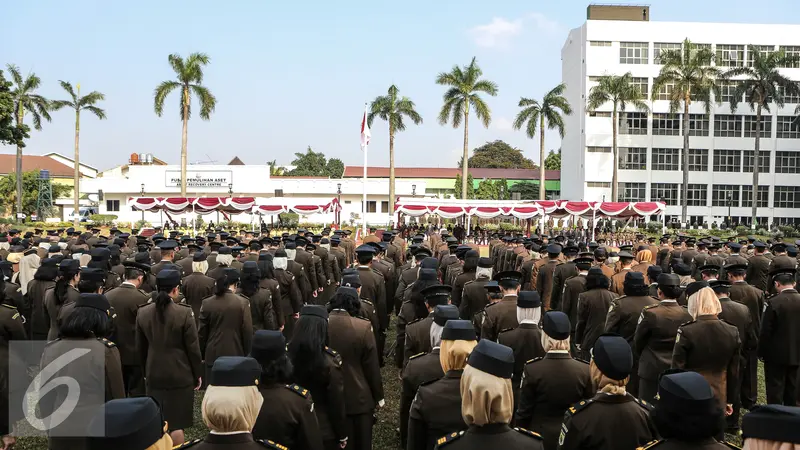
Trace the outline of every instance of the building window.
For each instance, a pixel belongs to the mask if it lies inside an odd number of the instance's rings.
[[[640,183],[620,182],[618,185],[618,201],[623,202],[643,202],[646,198],[646,183]]]
[[[727,81],[719,81],[718,83],[720,90],[720,101],[724,103],[730,103],[734,97],[735,91],[738,86],[742,84],[742,80],[731,80]],[[741,102],[742,97],[738,98]]]
[[[640,135],[647,135],[647,122],[648,120],[647,113],[639,112],[628,112],[620,115],[619,120],[619,134]]]
[[[611,182],[587,182],[587,187],[592,188],[611,188]]]
[[[744,45],[734,45],[716,44],[716,62],[717,66],[730,67],[742,67],[744,59]]]
[[[375,213],[377,212],[376,207],[376,201],[367,201],[367,213]]]
[[[708,149],[689,149],[689,171],[704,172],[708,171]]]
[[[713,189],[712,206],[721,206],[725,207],[729,206],[734,207],[739,207],[739,202],[740,190],[738,185],[715,185],[712,186]]]
[[[592,153],[609,153],[613,152],[611,147],[606,147],[590,146],[588,147],[587,148],[587,152]]]
[[[120,201],[118,200],[106,200],[106,211],[111,212],[116,212],[120,211]]]
[[[766,56],[769,53],[774,51],[775,47],[774,46],[755,45],[751,46],[756,49],[762,56]],[[748,54],[747,61],[748,61],[747,66],[753,66],[754,60],[754,54],[749,45],[747,49]]]
[[[672,82],[667,82],[669,83],[664,84],[658,92],[656,98],[658,100],[671,100],[676,85]]]
[[[714,166],[713,168],[714,172],[741,172],[741,150],[714,150]]]
[[[630,84],[638,88],[641,94],[645,97],[649,97],[648,78],[644,77],[633,77]]]
[[[797,139],[800,138],[800,126],[797,124],[795,116],[778,116],[777,121],[777,138]]]
[[[661,56],[662,52],[666,51],[675,50],[681,50],[683,44],[679,43],[660,43],[656,42],[658,43],[654,43],[654,64],[662,64],[661,60]]]
[[[650,197],[652,201],[664,201],[668,205],[678,205],[678,183],[652,183],[650,193],[651,193]]]
[[[769,173],[770,165],[770,151],[759,151],[759,173]],[[752,173],[754,165],[754,151],[745,150],[743,153],[743,172],[748,173]]]
[[[619,170],[646,170],[647,156],[647,148],[630,148],[624,147],[618,149],[619,153]]]
[[[796,58],[794,59],[800,58],[800,46],[781,46],[780,49],[784,51],[785,55],[790,58]],[[791,68],[800,68],[800,63],[796,60],[791,62],[784,67]]]
[[[774,207],[779,208],[800,208],[800,186],[775,186],[774,203]]]
[[[742,137],[742,115],[715,115],[714,124],[715,122],[715,137]]]
[[[704,184],[689,184],[687,194],[687,206],[707,206],[707,191],[708,185]]]
[[[709,136],[709,115],[705,114],[689,114],[689,136]]]
[[[649,60],[649,43],[645,42],[620,42],[620,64],[648,64]]]
[[[745,122],[744,125],[744,137],[748,137],[752,138],[756,136],[755,126],[756,127],[756,115],[744,115]],[[772,129],[772,115],[765,115],[761,117],[760,137],[765,138],[770,138]]]
[[[778,225],[790,225],[797,226],[800,222],[800,218],[796,217],[775,217],[772,222]]]
[[[784,103],[789,104],[796,104],[800,103],[800,94],[797,93],[793,94],[787,93],[783,86],[778,86],[778,90],[780,94],[783,98]]]
[[[793,174],[800,173],[800,152],[788,151],[777,151],[776,154],[775,169],[775,173],[784,173]]]
[[[652,148],[652,170],[671,171],[676,171],[679,167],[679,149],[671,148]]]
[[[611,47],[612,43],[611,41],[590,41],[590,46],[595,47]]]
[[[381,204],[381,212],[386,213],[390,213],[389,210],[389,202],[387,201],[382,201]]]
[[[769,186],[758,186],[758,207],[769,207]],[[752,185],[746,185],[742,187],[742,207],[752,207]]]
[[[612,114],[611,112],[603,111],[592,111],[588,113],[590,117],[597,117],[610,118]]]
[[[653,113],[653,135],[670,136],[676,136],[680,135],[680,116],[676,114],[664,113]]]

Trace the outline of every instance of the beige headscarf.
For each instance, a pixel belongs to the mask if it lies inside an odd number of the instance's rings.
[[[34,279],[35,274],[40,265],[40,258],[35,252],[21,258],[19,265],[19,276],[18,280],[20,285],[22,294],[25,295],[27,292],[29,282]]]
[[[626,386],[630,378],[629,376],[622,380],[615,380],[605,376],[592,360],[590,363],[590,376],[599,393],[600,392],[612,395],[626,395]]]
[[[704,287],[689,297],[688,302],[688,311],[695,320],[698,316],[705,315],[718,315],[722,310],[721,305],[716,295],[712,289],[708,287]]]
[[[778,442],[752,438],[748,438],[744,440],[743,450],[800,450],[800,444]]]
[[[476,340],[442,340],[440,351],[440,363],[445,373],[451,370],[462,370],[466,365],[469,355],[477,344]]]
[[[467,365],[464,370],[460,384],[462,400],[462,417],[467,425],[483,426],[488,424],[503,423],[509,423],[513,413],[513,393],[511,380],[498,377]]]
[[[202,415],[204,423],[211,431],[221,433],[250,432],[253,428],[263,402],[263,398],[260,394],[256,386],[233,387],[223,386],[209,386],[202,401]]]
[[[643,251],[639,251],[636,255],[636,260],[640,262],[641,263],[646,263],[651,264],[652,262],[652,252],[649,251],[651,250],[641,250]]]

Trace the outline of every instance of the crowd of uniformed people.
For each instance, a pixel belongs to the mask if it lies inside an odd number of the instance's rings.
[[[349,230],[298,231],[279,234],[213,229],[193,237],[188,234],[71,228],[63,230],[1,231],[0,238],[0,415],[4,449],[13,448],[23,392],[8,383],[10,366],[31,357],[13,352],[12,340],[48,340],[40,360],[29,363],[43,368],[77,345],[101,351],[106,407],[87,412],[86,435],[64,435],[53,425],[47,442],[52,449],[282,448],[318,450],[375,448],[372,431],[378,409],[385,407],[381,366],[396,364],[401,380],[397,445],[406,450],[499,448],[564,449],[709,449],[734,447],[724,436],[743,436],[745,449],[800,448],[800,373],[800,294],[796,291],[797,247],[786,243],[664,235],[660,240],[636,234],[627,242],[586,241],[568,234],[549,236],[495,235],[488,243],[488,257],[481,257],[481,248],[438,230],[412,235],[374,229],[357,244]],[[195,393],[203,389],[201,412],[209,436],[187,443],[183,430],[193,426]],[[59,390],[39,403],[42,412],[56,410],[67,394]],[[758,361],[763,361],[767,405],[758,405]],[[56,375],[75,376],[87,366],[66,365]],[[386,333],[395,333],[394,343],[387,346]]]

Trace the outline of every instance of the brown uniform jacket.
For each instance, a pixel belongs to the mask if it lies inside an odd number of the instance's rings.
[[[199,320],[199,314],[203,299],[207,298],[213,294],[215,285],[215,279],[198,272],[193,272],[184,278],[181,286],[181,290],[184,296],[186,303],[192,307],[196,320]]]
[[[80,296],[79,291],[70,285],[67,289],[67,298],[62,305],[56,305],[55,289],[48,290],[45,299],[45,314],[50,324],[50,328],[46,340],[51,341],[57,338],[60,332],[60,324],[59,317],[61,308],[66,304],[76,302]]]
[[[768,276],[770,264],[770,260],[763,255],[756,255],[750,258],[748,266],[745,280],[749,284],[763,291],[766,291],[768,286]]]
[[[419,387],[409,412],[408,433],[406,449],[413,450],[429,450],[433,449],[438,439],[449,434],[467,428],[461,413],[461,398],[460,383],[463,370],[451,370],[439,379],[423,383]]]
[[[490,281],[488,277],[482,277],[475,280],[466,282],[462,294],[461,302],[459,306],[459,315],[462,320],[471,320],[476,313],[484,309],[489,302],[484,285]]]
[[[744,281],[738,281],[731,284],[729,295],[731,299],[744,305],[748,308],[756,335],[760,334],[762,315],[764,308],[764,292],[748,284]]]
[[[693,319],[686,309],[678,304],[676,300],[666,300],[643,308],[635,332],[632,349],[634,359],[639,361],[638,368],[638,374],[640,378],[648,380],[656,380],[663,371],[670,368],[672,361],[672,355],[678,328],[683,324]]]
[[[578,299],[580,294],[586,291],[586,275],[579,274],[565,281],[560,310],[569,316],[571,327],[571,331],[574,332],[577,324]]]
[[[558,449],[568,450],[589,449],[634,449],[645,445],[657,436],[657,431],[650,417],[652,406],[637,399],[630,395],[608,395],[599,392],[593,398],[576,403],[566,411],[558,441]]]
[[[514,391],[515,407],[518,403],[519,388],[522,378],[523,369],[526,362],[545,355],[545,352],[541,344],[542,332],[538,324],[530,323],[521,323],[517,328],[504,330],[499,333],[497,340],[498,343],[509,347],[513,350],[514,356],[514,367],[512,379],[512,387]]]
[[[252,317],[248,300],[231,292],[227,292],[221,296],[214,295],[203,300],[200,311],[198,335],[201,350],[207,367],[211,367],[216,359],[220,356],[245,356],[249,354],[253,334]]]
[[[49,319],[45,316],[45,304],[44,302],[47,291],[55,286],[55,282],[48,280],[40,280],[34,279],[29,281],[26,296],[31,309],[29,320],[30,321],[31,339],[46,339],[49,331],[50,325]]]
[[[290,272],[282,269],[274,269],[275,278],[279,284],[280,296],[280,301],[274,303],[279,303],[281,312],[284,317],[300,312],[303,304],[303,297],[297,282],[297,278]]]
[[[540,293],[543,311],[547,311],[553,308],[551,297],[553,290],[554,271],[560,263],[558,260],[554,260],[548,259],[546,263],[539,270],[536,281],[536,291]]]
[[[605,332],[605,324],[609,308],[613,300],[617,298],[616,294],[604,289],[600,288],[590,290],[578,295],[577,324],[575,330],[575,343],[580,346],[582,358],[588,360],[590,357],[589,352],[592,349],[597,338]]]
[[[622,270],[611,277],[610,290],[616,294],[620,296],[624,295],[624,280],[627,273],[633,269],[628,268]]]
[[[333,349],[325,347],[325,372],[330,376],[324,377],[315,375],[313,379],[304,381],[312,396],[315,406],[314,410],[323,440],[340,440],[348,435],[346,420],[344,393],[344,386],[341,356]]]
[[[417,393],[418,388],[424,383],[440,379],[444,375],[440,360],[440,351],[438,347],[427,353],[419,354],[411,357],[402,372],[401,398],[400,405],[400,425],[401,444],[404,449],[408,430],[409,414],[413,401]]]
[[[122,284],[121,286],[109,292],[106,296],[109,302],[116,312],[117,316],[115,321],[116,329],[116,343],[119,350],[122,365],[139,365],[140,363],[136,349],[136,327],[137,315],[139,307],[147,302],[149,297],[134,286],[129,284]]]
[[[225,435],[213,434],[209,433],[204,439],[200,439],[188,442],[180,446],[174,447],[175,450],[191,449],[192,450],[224,450],[228,449],[235,450],[251,450],[276,449],[284,450],[288,447],[271,440],[254,440],[252,433],[240,433]]]
[[[517,319],[517,295],[505,295],[501,301],[488,305],[485,309],[485,317],[481,329],[481,338],[489,339],[496,342],[500,331],[507,329],[515,328],[519,325]]]
[[[744,355],[757,348],[757,343],[758,335],[756,331],[748,309],[745,305],[734,301],[729,298],[724,297],[719,299],[722,310],[718,317],[728,323],[737,327],[741,344],[740,352]]]
[[[24,319],[15,306],[3,302],[0,306],[0,373],[4,379],[8,380],[10,367],[16,369],[28,366],[22,359],[26,356],[18,351],[10,351],[9,347],[13,341],[26,341],[27,337],[23,323]],[[6,382],[0,385],[0,396],[2,400],[0,412],[0,420],[5,420],[4,427],[23,418],[24,414],[21,407],[24,394],[28,383],[17,383],[13,390],[8,389],[15,384]],[[26,377],[26,381],[32,381]]]
[[[511,449],[541,450],[543,448],[541,436],[528,430],[517,428],[512,428],[506,423],[495,423],[479,427],[473,426],[461,431],[444,436],[438,439],[436,449],[459,450]]]
[[[386,300],[386,283],[383,275],[376,270],[368,266],[358,266],[358,273],[361,284],[361,289],[360,296],[371,301],[375,305],[380,325],[382,331],[388,327],[389,322],[389,318]],[[340,350],[333,347],[338,351]]]
[[[198,335],[192,310],[188,305],[175,303],[168,304],[161,319],[153,302],[140,307],[136,321],[136,349],[138,353],[138,361],[144,369],[144,375],[148,388],[163,389],[173,389],[197,386],[198,379],[204,376],[200,346],[198,340]]]
[[[295,261],[303,266],[305,275],[307,275],[310,287],[309,295],[320,287],[318,283],[319,280],[317,276],[316,269],[314,265],[313,256],[312,254],[302,249],[297,249],[296,252]]]
[[[281,384],[259,385],[259,391],[264,400],[252,432],[254,439],[260,439],[271,440],[292,449],[317,450],[323,450],[323,443],[318,422],[314,412],[314,403],[309,390],[296,384],[285,385]]]
[[[351,316],[343,310],[333,310],[329,316],[329,342],[331,347],[341,355],[343,363],[343,372],[346,414],[355,415],[372,413],[378,403],[384,396],[376,344],[372,328],[368,320]]]
[[[553,274],[553,281],[552,292],[550,300],[550,308],[556,310],[563,310],[562,305],[562,299],[564,292],[566,281],[573,277],[577,276],[579,272],[574,262],[567,262],[556,267]]]
[[[282,295],[281,294],[279,282],[275,279],[269,278],[262,278],[259,282],[260,288],[269,290],[271,295],[273,311],[277,323],[276,324],[279,328],[284,325],[284,321],[283,312],[281,306]]]
[[[622,296],[612,301],[606,320],[605,331],[615,333],[626,339],[632,347],[637,325],[643,309],[647,306],[657,304],[659,301],[649,296]]]
[[[766,307],[764,311],[760,333],[758,352],[760,357],[767,363],[775,363],[783,365],[800,365],[800,296],[796,289],[787,289],[766,300]]]
[[[252,320],[252,324],[254,332],[260,330],[278,330],[278,326],[273,305],[271,290],[259,288],[253,295],[248,297],[241,292],[241,290],[237,290],[237,294],[245,298],[249,301]]]
[[[463,296],[463,292],[465,284],[475,279],[476,271],[472,271],[468,272],[463,272],[456,276],[453,283],[453,288],[451,296],[451,302],[453,305],[460,306]]]
[[[533,276],[533,270],[534,266],[537,262],[542,260],[528,259],[522,263],[519,270],[523,274],[522,281],[522,290],[533,290],[535,287],[535,279]]]
[[[404,343],[403,358],[403,366],[404,368],[411,356],[423,353],[427,353],[431,351],[430,327],[433,320],[432,314],[429,316],[411,321],[407,324]]]
[[[286,271],[293,275],[301,296],[301,302],[308,303],[313,303],[312,288],[309,279],[309,275],[303,265],[296,261],[288,261]],[[283,314],[287,314],[285,309]],[[280,286],[283,290],[283,285]],[[279,269],[276,269],[276,274],[277,272]]]

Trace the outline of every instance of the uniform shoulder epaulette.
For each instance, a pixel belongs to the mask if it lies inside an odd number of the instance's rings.
[[[96,338],[100,341],[107,347],[110,348],[116,347],[116,344],[113,342],[105,338]]]
[[[488,309],[490,307],[500,303],[499,301],[497,302],[487,304],[484,308],[484,310]]]
[[[587,399],[574,404],[568,408],[565,414],[571,416],[576,414],[587,407],[595,401],[592,399]]]
[[[358,316],[351,316],[354,318],[360,319],[371,323],[371,321],[370,319],[365,317],[361,315],[356,315]]]
[[[644,400],[634,397],[631,395],[632,398],[641,406],[649,411],[650,410],[654,409],[654,405],[650,403],[649,403]]]
[[[660,306],[660,303],[656,303],[651,305],[647,305],[642,309],[650,309],[655,307]]]
[[[515,328],[505,328],[500,331],[500,333],[511,331],[517,329]]]
[[[141,289],[138,289],[136,290],[144,296],[149,296],[149,294]]]
[[[529,360],[525,363],[526,365],[531,363],[539,361],[543,359],[543,357],[537,357]]]
[[[513,429],[518,432],[525,435],[536,439],[541,440],[543,439],[541,435],[535,432],[519,427],[514,427]]]
[[[339,354],[336,350],[335,350],[327,346],[324,348],[325,352],[335,357],[340,355]]]
[[[742,448],[735,445],[731,443],[727,442],[723,442],[721,443],[729,448],[738,450],[742,450]]]
[[[152,303],[148,302],[146,303],[145,303],[137,305],[137,308],[142,308],[151,304]]]
[[[423,353],[420,353],[413,355],[409,357],[409,361],[427,354],[426,352],[421,352]]]
[[[61,338],[58,338],[51,340],[46,343],[45,346],[48,346],[52,344],[61,340]]]
[[[660,444],[664,442],[663,440],[655,440],[649,442],[645,445],[637,448],[636,450],[645,450],[653,448]]]
[[[582,363],[585,364],[589,365],[590,363],[591,362],[583,359],[577,358],[573,358],[574,360]]]
[[[621,300],[627,297],[627,295],[623,295],[618,297],[614,300]]]
[[[0,306],[2,306],[11,309],[15,310],[18,308],[15,306],[4,303],[1,303]]]
[[[453,432],[438,439],[436,443],[439,448],[440,448],[458,439],[464,435],[465,431],[462,431],[457,432]]]
[[[440,380],[440,378],[435,378],[427,380],[426,380],[420,383],[419,382],[418,388],[424,386],[429,385],[435,382]]]
[[[177,446],[173,446],[173,450],[179,450],[191,447],[203,441],[203,439],[194,439],[196,440],[189,441]]]
[[[679,327],[679,328],[693,323],[697,321],[695,319],[691,319],[693,320],[690,320],[681,324]]]
[[[422,321],[425,318],[418,318],[412,321],[407,323],[407,327],[418,322]]]
[[[360,301],[368,304],[374,307],[374,304],[370,301],[367,299],[360,299]]]
[[[372,272],[379,275],[383,278],[385,278],[383,274],[381,272],[374,268],[371,268]]]
[[[256,440],[254,441],[262,445],[267,448],[283,450],[288,450],[288,447],[285,446],[271,440]]]
[[[305,398],[309,398],[309,393],[308,389],[306,389],[296,384],[288,384],[290,385],[285,385],[286,388],[295,393]]]

